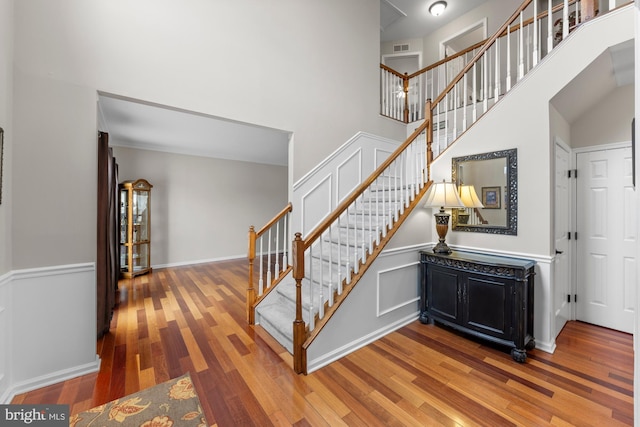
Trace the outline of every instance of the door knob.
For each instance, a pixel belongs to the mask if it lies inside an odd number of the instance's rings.
[[[563,252],[564,251],[560,251],[556,249],[555,252],[557,254],[562,254]]]

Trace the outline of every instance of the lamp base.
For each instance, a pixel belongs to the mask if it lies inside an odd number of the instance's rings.
[[[445,242],[438,242],[433,248],[433,252],[435,253],[448,254],[452,253],[452,251]]]
[[[450,215],[441,208],[439,212],[434,215],[436,222],[436,230],[438,234],[439,238],[439,242],[434,246],[433,251],[435,253],[439,253],[450,254],[452,251],[445,242],[446,235],[448,230],[448,224]]]

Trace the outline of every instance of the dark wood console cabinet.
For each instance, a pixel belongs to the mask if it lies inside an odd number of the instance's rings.
[[[427,251],[420,251],[421,271],[420,275],[421,297],[420,322],[425,323],[437,322],[470,334],[511,348],[511,357],[522,364],[526,359],[526,351],[535,348],[533,330],[535,261],[458,251],[448,254],[439,254]]]

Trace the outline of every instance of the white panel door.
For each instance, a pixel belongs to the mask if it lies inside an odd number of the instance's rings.
[[[570,192],[568,172],[570,168],[570,153],[562,144],[556,144],[555,149],[555,222],[554,233],[555,247],[554,270],[554,307],[556,335],[560,332],[567,320],[571,318],[570,303],[568,299],[571,294],[570,255],[570,247],[568,234],[571,230],[570,213]]]
[[[621,148],[577,154],[578,173],[577,186],[577,210],[576,215],[578,236],[577,245],[577,276],[578,290],[576,310],[577,319],[629,333],[633,333],[636,287],[636,196],[632,184],[632,175],[631,148]]]

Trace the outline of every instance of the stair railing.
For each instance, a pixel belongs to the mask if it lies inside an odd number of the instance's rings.
[[[568,36],[569,32],[576,24],[570,21],[579,22],[581,6],[595,0],[567,1],[553,8],[550,0],[546,11],[538,14],[537,1],[525,0],[499,30],[493,35],[433,102],[431,111],[434,123],[433,148],[434,159],[449,146],[508,92],[561,41]],[[529,14],[536,19],[524,20],[525,14]]]
[[[538,2],[528,1],[524,2],[505,24],[493,36],[466,49],[409,75],[399,73],[381,63],[381,114],[406,123],[424,119],[424,100],[432,98],[434,111],[434,137],[436,156],[440,147],[449,145],[444,140],[452,141],[487,110],[561,41],[568,35],[570,30],[585,20],[593,17],[595,0],[566,0],[554,7],[551,0],[545,10],[538,10]],[[448,119],[455,121],[456,126],[449,125]],[[458,116],[449,113],[456,110],[460,110]]]
[[[271,289],[291,271],[292,267],[290,263],[290,243],[292,239],[290,228],[291,220],[292,204],[290,203],[256,233],[253,225],[249,227],[248,239],[249,281],[247,291],[247,319],[249,324],[255,324],[255,305],[269,293]],[[255,281],[254,262],[257,254],[258,264],[257,284]]]
[[[405,142],[401,145],[331,213],[303,240],[301,233],[296,233],[292,248],[293,277],[296,283],[296,315],[293,325],[294,370],[298,373],[306,372],[306,349],[322,326],[335,311],[334,304],[340,304],[355,284],[368,268],[428,189],[431,133],[430,120],[426,119]],[[308,314],[307,320],[303,318],[303,304]],[[316,292],[313,284],[319,284]],[[303,293],[303,280],[306,287]]]

